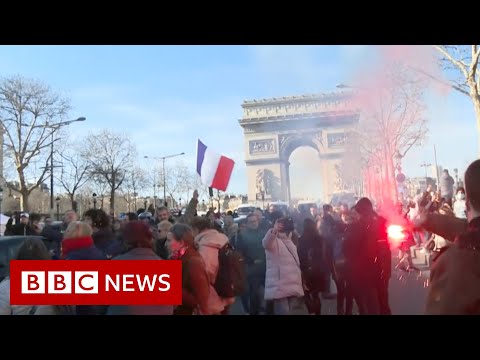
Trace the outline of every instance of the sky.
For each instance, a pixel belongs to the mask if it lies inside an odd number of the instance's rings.
[[[247,184],[243,132],[237,121],[242,117],[242,101],[247,100],[335,91],[338,83],[351,83],[358,78],[359,66],[372,60],[376,53],[374,46],[237,46],[0,46],[0,76],[20,75],[41,80],[70,97],[73,106],[70,119],[85,116],[87,121],[69,126],[72,140],[106,128],[128,135],[137,148],[140,165],[147,166],[142,156],[163,156],[185,152],[182,161],[194,170],[196,145],[198,138],[214,150],[234,159],[236,163],[227,193],[247,194]],[[404,171],[407,176],[424,176],[424,169],[419,165],[424,162],[434,164],[433,145],[436,144],[438,164],[447,169],[458,168],[461,174],[477,154],[477,136],[473,107],[468,97],[454,92],[430,95],[428,104],[429,136],[423,146],[412,149],[404,160]],[[312,171],[312,161],[317,161],[315,152],[308,148],[298,150],[291,155],[292,192],[294,196],[308,196],[319,192],[317,178],[322,176],[318,168]]]

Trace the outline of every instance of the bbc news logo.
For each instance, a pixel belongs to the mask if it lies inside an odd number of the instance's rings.
[[[182,274],[181,261],[175,260],[168,261],[142,260],[104,260],[96,261],[84,260],[78,261],[72,260],[38,261],[12,260],[10,264],[10,301],[12,305],[163,305],[179,305],[182,301]]]

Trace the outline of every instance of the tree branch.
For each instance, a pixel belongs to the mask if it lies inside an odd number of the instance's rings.
[[[410,66],[409,66],[411,69],[417,72],[422,74],[427,77],[439,83],[454,89],[455,90],[465,95],[470,96],[469,92],[456,85],[440,79],[420,69]]]
[[[468,72],[466,66],[462,61],[456,60],[453,56],[449,54],[449,52],[440,45],[433,45],[433,47],[443,55],[453,64],[461,71],[465,78],[466,79],[468,79]]]

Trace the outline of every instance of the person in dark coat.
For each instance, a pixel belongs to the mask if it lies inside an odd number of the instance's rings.
[[[28,213],[22,213],[20,216],[20,221],[13,228],[13,235],[21,235],[25,236],[30,235],[36,235],[36,233],[31,225],[31,224]]]
[[[302,226],[303,232],[299,240],[299,245],[297,249],[299,257],[304,287],[306,302],[309,312],[317,315],[321,315],[321,303],[320,296],[321,292],[325,291],[326,285],[327,268],[324,255],[324,240],[319,234],[317,230],[315,221],[311,218],[305,218]]]
[[[89,224],[85,222],[76,221],[70,223],[64,234],[64,238],[62,242],[62,249],[61,258],[65,260],[106,260],[106,258],[102,252],[95,246],[92,236],[92,230]],[[76,315],[104,315],[107,308],[106,306],[88,305],[76,305]]]
[[[358,215],[358,221],[349,227],[343,245],[343,250],[349,275],[349,280],[352,288],[353,294],[359,310],[360,315],[376,315],[380,314],[380,309],[378,289],[381,267],[378,260],[379,256],[379,249],[378,242],[386,236],[379,232],[380,227],[378,215],[374,212],[372,202],[367,198],[362,198],[357,203],[353,209]]]
[[[195,249],[193,231],[189,225],[183,224],[175,224],[168,233],[167,240],[167,245],[170,255],[170,260],[182,260],[182,305],[178,306],[174,311],[174,315],[209,314],[208,304],[210,284],[204,260],[198,251]]]
[[[480,185],[480,159],[470,164],[465,173],[464,179],[466,195],[468,226],[466,231],[457,236],[453,244],[444,247],[433,261],[431,268],[429,293],[428,293],[425,312],[429,315],[480,315]]]
[[[85,221],[92,227],[93,232],[92,236],[95,246],[109,259],[122,253],[126,250],[120,240],[116,238],[110,224],[110,217],[101,209],[90,209],[85,212],[84,217]]]
[[[123,233],[124,240],[130,250],[124,254],[114,257],[113,260],[151,260],[158,261],[163,260],[153,251],[153,235],[149,225],[142,221],[130,221],[125,225]],[[140,306],[136,305],[113,305],[109,306],[106,315],[173,315],[173,306],[169,305],[144,305]]]

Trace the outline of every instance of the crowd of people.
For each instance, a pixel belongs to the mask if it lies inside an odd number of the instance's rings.
[[[152,213],[143,209],[114,220],[101,209],[89,209],[79,220],[75,210],[66,211],[61,227],[55,227],[46,218],[43,227],[35,214],[21,214],[18,224],[8,223],[7,231],[13,234],[42,236],[44,240],[29,237],[20,247],[16,259],[109,260],[163,260],[174,259],[182,261],[182,304],[177,306],[18,306],[9,304],[9,278],[0,283],[0,314],[153,315],[228,315],[236,296],[224,296],[215,285],[220,272],[219,253],[228,243],[244,260],[245,288],[238,296],[246,314],[255,315],[322,314],[322,300],[329,297],[329,291],[334,281],[337,291],[337,315],[391,315],[388,290],[392,271],[392,251],[408,254],[411,244],[436,253],[431,265],[431,283],[426,306],[426,314],[479,314],[480,230],[480,159],[471,164],[465,174],[465,188],[458,187],[454,198],[453,190],[445,196],[427,190],[405,206],[398,206],[395,221],[403,219],[408,235],[393,247],[387,229],[393,218],[374,206],[368,198],[361,198],[351,209],[344,205],[336,209],[326,204],[320,210],[315,207],[306,212],[286,212],[271,205],[265,212],[258,208],[236,223],[231,213],[221,215],[211,210],[204,216],[197,216],[198,192],[194,193],[183,215],[173,216],[166,207],[159,207]],[[407,255],[405,271],[416,270]]]

